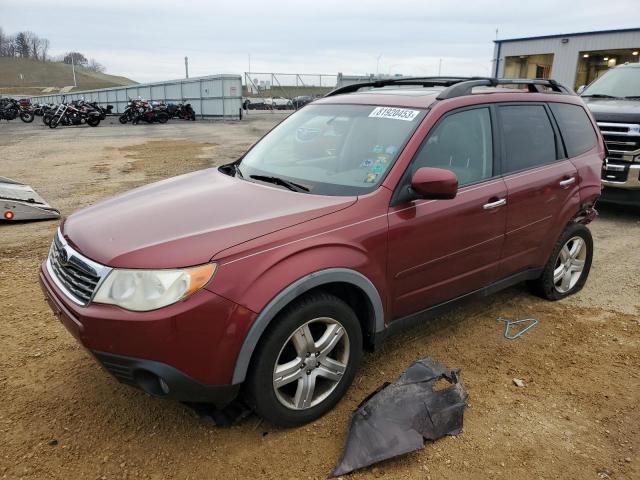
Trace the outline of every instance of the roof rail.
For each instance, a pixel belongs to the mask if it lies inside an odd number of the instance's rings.
[[[448,87],[437,96],[438,101],[472,94],[472,88],[481,86],[496,87],[500,85],[526,85],[529,92],[534,93],[544,92],[543,86],[549,88],[554,92],[564,94],[574,94],[571,90],[552,79],[501,79],[489,77],[402,77],[390,79],[377,80],[349,85],[337,88],[326,94],[325,97],[356,92],[363,88],[381,88],[387,86],[412,86],[433,87],[437,86]]]
[[[438,76],[434,77],[403,77],[379,80],[375,80],[367,82],[358,83],[336,88],[325,95],[325,97],[335,96],[333,95],[352,93],[364,88],[381,88],[386,86],[395,85],[401,86],[405,85],[409,86],[413,85],[425,87],[430,87],[439,86],[448,87],[463,82],[477,80],[483,77],[447,77]]]
[[[477,79],[459,82],[449,87],[440,93],[437,98],[439,100],[454,98],[471,94],[474,87],[483,86],[496,87],[500,85],[526,85],[530,93],[544,93],[543,87],[551,88],[552,92],[573,95],[572,91],[566,87],[552,79],[519,79],[475,78]]]

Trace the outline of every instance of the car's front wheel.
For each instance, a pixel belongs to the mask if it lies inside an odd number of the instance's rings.
[[[550,300],[558,300],[579,291],[585,284],[591,267],[593,252],[593,240],[589,228],[576,222],[568,226],[558,240],[553,252],[544,268],[542,275],[537,279],[529,283],[533,293]]]
[[[292,302],[274,321],[273,327],[265,334],[253,358],[247,378],[246,398],[260,416],[275,424],[283,426],[296,426],[315,420],[335,406],[351,384],[362,356],[362,333],[358,319],[352,309],[338,297],[319,291]]]

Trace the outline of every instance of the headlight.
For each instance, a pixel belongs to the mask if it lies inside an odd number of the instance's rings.
[[[212,263],[185,269],[149,270],[127,269],[113,269],[99,288],[92,302],[116,305],[128,310],[137,311],[148,311],[158,309],[177,302],[191,295],[206,285],[212,277],[216,269],[216,265]]]

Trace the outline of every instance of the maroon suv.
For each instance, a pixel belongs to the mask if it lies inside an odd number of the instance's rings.
[[[588,277],[593,251],[592,237],[585,226],[595,215],[594,204],[600,193],[600,176],[605,147],[592,118],[581,99],[554,81],[425,78],[383,81],[341,88],[289,116],[233,164],[199,171],[140,188],[72,214],[60,226],[40,276],[49,303],[71,333],[121,382],[143,389],[150,394],[223,407],[240,394],[261,416],[280,425],[297,425],[319,417],[339,401],[354,378],[364,350],[375,348],[389,333],[424,320],[463,300],[482,296],[525,280],[542,297],[555,301],[580,290]],[[501,84],[520,84],[517,90]]]

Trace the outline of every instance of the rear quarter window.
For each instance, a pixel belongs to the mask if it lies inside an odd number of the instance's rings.
[[[567,153],[570,158],[580,155],[592,149],[597,144],[597,136],[587,114],[581,106],[571,104],[551,103],[549,105],[560,129],[561,133]]]

